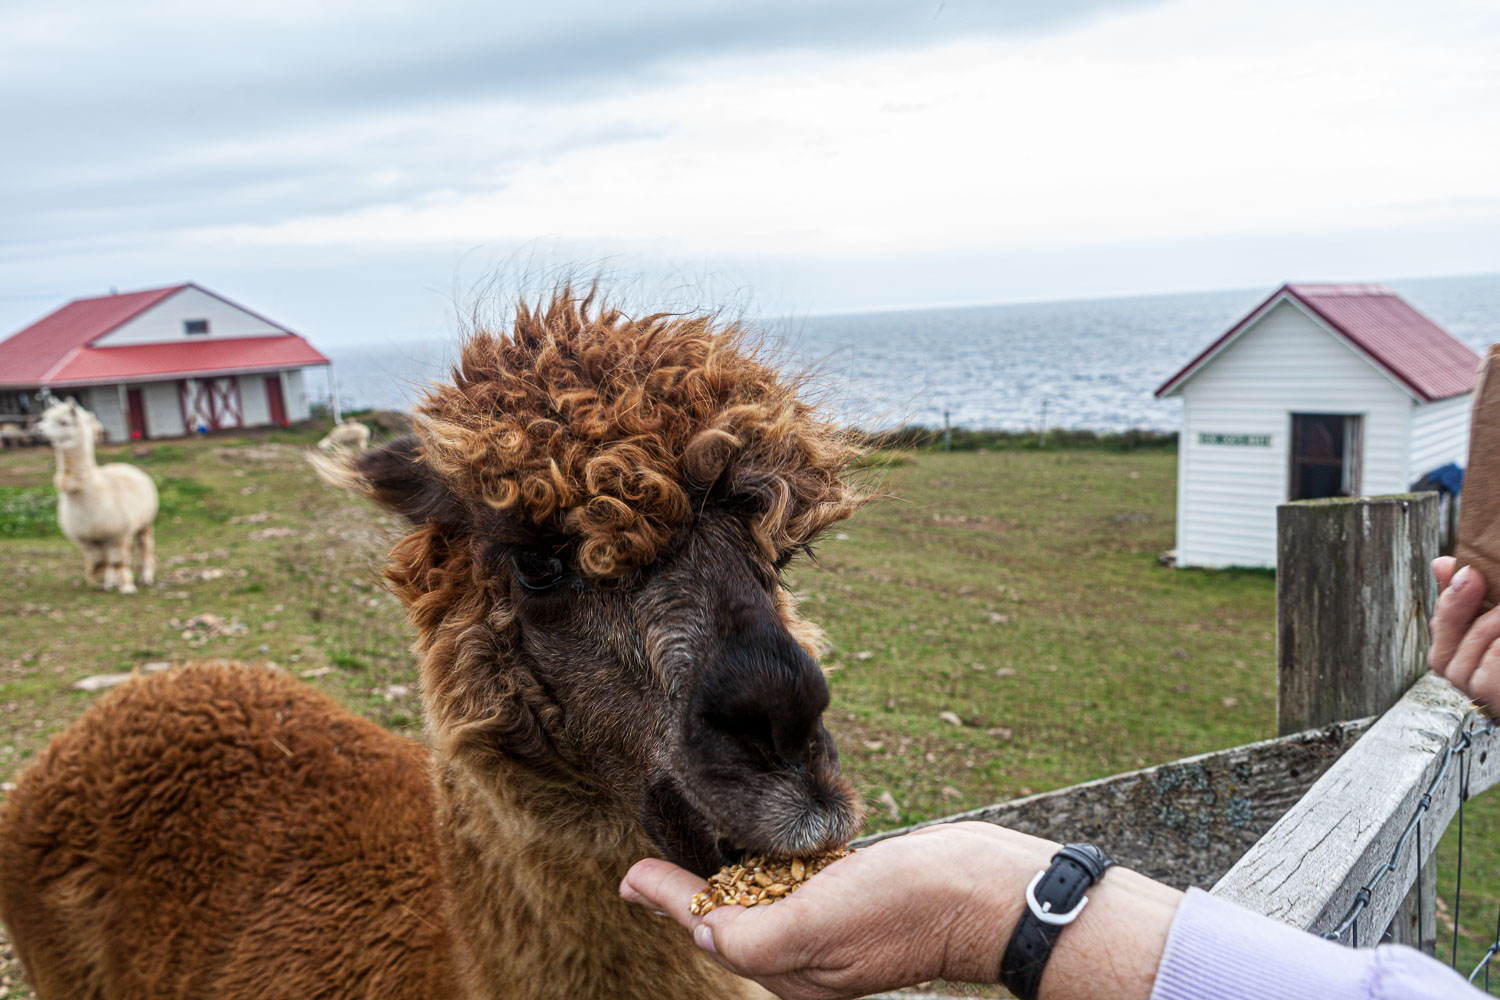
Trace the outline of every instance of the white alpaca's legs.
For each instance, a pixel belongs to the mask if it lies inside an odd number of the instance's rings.
[[[85,577],[88,584],[106,589],[110,586],[106,568],[106,552],[104,546],[90,542],[80,544],[83,552]]]
[[[122,594],[134,593],[136,589],[134,584],[130,563],[130,540],[128,536],[117,539],[110,543],[108,551],[108,559],[107,580],[112,581]]]
[[[154,548],[154,527],[149,524],[136,533],[134,540],[134,561],[142,586],[153,586],[156,563]]]

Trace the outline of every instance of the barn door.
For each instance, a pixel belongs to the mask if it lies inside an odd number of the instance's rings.
[[[189,431],[234,429],[243,426],[243,414],[238,379],[232,376],[206,379],[190,379],[179,383],[185,419]]]
[[[1292,414],[1289,500],[1298,500],[1359,495],[1361,489],[1362,417],[1358,415],[1336,414]]]
[[[265,385],[270,419],[273,425],[285,427],[289,424],[287,419],[279,374],[265,377]]]
[[[238,378],[234,377],[210,379],[207,383],[216,420],[215,430],[235,429],[243,426],[243,411]]]
[[[127,389],[127,408],[129,436],[131,440],[140,440],[148,437],[142,394],[141,389]]]

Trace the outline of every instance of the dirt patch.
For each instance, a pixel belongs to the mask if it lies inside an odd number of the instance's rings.
[[[223,447],[214,449],[214,453],[219,457],[231,461],[267,462],[285,459],[294,455],[297,450],[288,446],[271,443],[258,445],[237,447]]]
[[[161,578],[163,583],[175,585],[206,582],[215,580],[245,578],[249,572],[242,568],[229,568],[213,566],[197,566],[195,567],[179,567],[171,570]]]
[[[241,636],[248,633],[249,627],[245,623],[235,620],[227,620],[217,614],[204,612],[184,620],[175,618],[169,620],[169,626],[178,631],[182,639],[192,646],[200,646],[212,639],[230,636]]]

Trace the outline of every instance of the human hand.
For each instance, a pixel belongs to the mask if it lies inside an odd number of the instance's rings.
[[[1432,562],[1432,570],[1441,590],[1429,627],[1432,641],[1429,652],[1429,667],[1486,709],[1500,704],[1500,606],[1478,616],[1478,611],[1487,591],[1487,582],[1475,568],[1465,567],[1455,575],[1456,561],[1453,557],[1439,557]]]
[[[1033,873],[1045,868],[1059,845],[986,823],[958,823],[930,827],[863,848],[825,868],[792,895],[772,905],[754,907],[722,906],[699,918],[688,911],[691,896],[705,886],[702,878],[659,859],[646,859],[632,867],[621,886],[622,898],[662,910],[692,933],[696,943],[732,972],[755,980],[782,997],[815,1000],[858,996],[937,978],[976,982],[996,982],[1002,953],[1023,905],[1022,890]]]

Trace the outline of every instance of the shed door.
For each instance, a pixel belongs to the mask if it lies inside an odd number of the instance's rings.
[[[1362,417],[1358,415],[1336,414],[1292,414],[1289,500],[1298,500],[1359,495],[1361,485]]]

